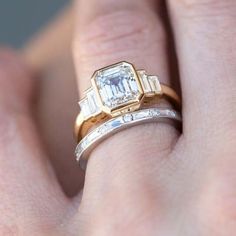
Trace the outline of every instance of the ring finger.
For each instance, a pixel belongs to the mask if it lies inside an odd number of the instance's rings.
[[[82,92],[89,87],[90,80],[89,79],[94,71],[105,66],[121,61],[128,61],[134,64],[139,69],[145,68],[151,74],[159,74],[161,82],[169,84],[170,82],[168,67],[167,38],[163,22],[158,13],[161,7],[161,1],[129,0],[131,1],[123,0],[118,1],[110,0],[102,0],[98,1],[94,0],[82,0],[78,2],[77,19],[77,25],[74,44],[74,54],[75,62],[78,78],[79,91]],[[127,190],[127,180],[128,178],[124,179],[120,176],[135,175],[150,175],[150,168],[156,168],[160,159],[170,151],[178,136],[178,132],[173,127],[163,124],[150,124],[146,126],[140,126],[120,132],[102,143],[92,152],[87,170],[86,181],[82,203],[90,202],[87,208],[94,209],[92,202],[100,202],[99,198],[104,197],[104,192],[102,193],[106,179],[116,179],[124,190],[118,189],[122,192]],[[109,191],[109,184],[106,182],[106,191]],[[145,172],[143,167],[148,166],[149,170]],[[96,201],[91,201],[94,196],[96,196]],[[142,172],[136,171],[142,168]],[[85,200],[90,197],[90,201]]]

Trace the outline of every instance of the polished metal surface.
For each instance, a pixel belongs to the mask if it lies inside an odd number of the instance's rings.
[[[75,154],[78,161],[82,169],[86,169],[87,162],[91,151],[103,141],[112,135],[123,130],[133,126],[139,125],[144,123],[157,122],[162,122],[177,121],[179,124],[182,120],[180,113],[172,109],[149,108],[150,109],[144,109],[133,112],[128,113],[109,120],[96,128],[87,134],[79,143],[76,148]]]

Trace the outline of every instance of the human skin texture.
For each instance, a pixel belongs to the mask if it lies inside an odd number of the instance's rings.
[[[166,1],[142,0],[89,0],[80,0],[77,4],[73,47],[74,63],[76,69],[79,95],[89,86],[89,79],[94,70],[121,60],[131,61],[138,68],[144,68],[151,74],[158,74],[162,83],[181,85],[183,125],[182,134],[171,125],[156,123],[142,125],[125,130],[111,137],[98,146],[91,154],[86,171],[84,187],[73,199],[66,197],[55,175],[54,168],[42,143],[40,129],[31,108],[34,104],[37,87],[31,71],[14,52],[6,50],[0,52],[0,231],[0,235],[103,235],[118,235],[205,236],[209,235],[222,236],[234,236],[236,231],[236,75],[236,2],[232,0],[225,1],[215,0],[172,0]],[[172,63],[178,64],[179,81],[175,81],[178,76],[173,76]],[[174,55],[169,51],[175,47],[177,63],[174,63]],[[166,9],[168,18],[163,13]],[[167,21],[171,26],[171,33]]]
[[[74,16],[75,9],[71,4],[56,15],[54,19],[29,40],[25,43],[24,47],[19,51],[22,58],[28,65],[35,75],[33,78],[37,84],[37,99],[34,107],[34,111],[41,137],[57,178],[65,194],[70,197],[75,196],[82,187],[84,178],[84,173],[76,163],[74,156],[74,150],[76,141],[73,135],[74,123],[79,107],[77,103],[79,96],[77,91],[75,70],[72,56],[71,47],[73,34]]]

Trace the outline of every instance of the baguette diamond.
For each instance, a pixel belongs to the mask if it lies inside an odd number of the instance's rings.
[[[148,75],[144,72],[146,71],[139,71],[139,73],[142,85],[145,93],[152,92],[150,84],[148,79]]]
[[[89,117],[91,114],[91,113],[88,100],[87,97],[85,98],[79,102],[80,108],[81,108],[81,112],[83,115],[85,119]]]
[[[157,76],[148,76],[149,83],[151,87],[151,90],[156,93],[160,92],[161,90],[160,82],[159,81]]]
[[[161,86],[157,76],[149,75],[146,74],[146,72],[141,70],[140,72],[139,70],[139,74],[142,85],[145,93],[160,93],[161,91]]]
[[[98,101],[97,97],[93,88],[90,88],[87,92],[86,97],[82,100],[79,103],[81,110],[82,113],[85,119],[86,119],[100,112],[99,106],[97,101]]]
[[[98,100],[96,96],[95,92],[93,88],[92,88],[87,92],[87,96],[90,109],[91,113],[95,113],[99,111],[99,107],[97,102]]]

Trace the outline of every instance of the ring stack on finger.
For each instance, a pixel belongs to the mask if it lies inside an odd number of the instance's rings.
[[[79,103],[81,110],[76,120],[75,129],[75,134],[78,144],[76,150],[76,156],[82,169],[85,169],[91,152],[94,148],[107,138],[116,133],[133,126],[149,122],[164,122],[172,120],[177,122],[181,122],[181,116],[178,111],[168,108],[158,108],[158,105],[163,98],[170,101],[174,108],[180,109],[180,99],[173,89],[160,83],[158,77],[153,75],[149,75],[143,70],[136,70],[132,64],[127,62],[119,62],[119,63],[108,66],[99,70],[94,73],[91,79],[92,86],[85,92],[85,97]]]

